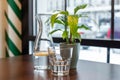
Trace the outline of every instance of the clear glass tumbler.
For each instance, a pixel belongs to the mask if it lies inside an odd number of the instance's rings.
[[[65,76],[69,75],[70,63],[71,63],[72,53],[73,48],[71,47],[66,47],[68,48],[64,47],[49,47],[48,49],[49,57],[50,65],[51,73],[55,76]]]

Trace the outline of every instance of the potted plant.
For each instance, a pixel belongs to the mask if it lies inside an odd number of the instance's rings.
[[[78,54],[80,50],[79,51],[80,47],[79,48],[80,44],[80,43],[76,43],[76,39],[77,39],[81,42],[81,34],[79,33],[78,32],[79,29],[84,29],[89,30],[88,26],[87,26],[84,24],[79,25],[78,23],[79,19],[79,18],[83,17],[87,17],[87,16],[78,12],[79,10],[84,9],[86,8],[87,4],[81,4],[83,5],[78,5],[78,6],[74,8],[74,14],[70,14],[70,12],[62,10],[56,10],[50,17],[47,21],[47,23],[51,24],[51,26],[53,29],[55,24],[60,24],[64,26],[64,30],[60,28],[54,29],[49,33],[52,34],[58,31],[61,31],[62,33],[62,38],[66,40],[66,42],[64,44],[62,43],[63,46],[72,46],[70,45],[74,46],[75,50],[73,50],[74,54],[73,59],[71,64],[71,68],[76,68],[76,66],[79,54]]]

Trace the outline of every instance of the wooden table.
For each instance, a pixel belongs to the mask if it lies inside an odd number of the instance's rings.
[[[22,56],[12,57],[10,58],[0,59],[0,80],[120,80],[120,65],[109,64],[105,63],[101,63],[88,61],[80,60],[78,61],[78,65],[76,70],[70,70],[70,74],[69,76],[61,77],[56,77],[51,75],[49,70],[42,70],[38,72],[36,71],[34,71],[33,64],[32,56],[26,55]]]

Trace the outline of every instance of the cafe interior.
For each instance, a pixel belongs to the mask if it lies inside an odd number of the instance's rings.
[[[120,22],[120,0],[0,0],[0,80],[120,80]],[[61,48],[60,54],[59,56],[63,57],[58,59],[62,59],[62,62],[57,63],[57,59],[56,55],[59,51],[55,51],[59,47]],[[62,50],[68,48],[72,48],[71,50],[63,51]],[[69,57],[70,58],[65,63],[65,59]],[[53,52],[50,47],[55,47]],[[43,50],[48,52],[38,53]],[[61,53],[66,54],[61,56]],[[34,67],[39,65],[39,68]],[[66,65],[64,67],[63,63]],[[67,54],[70,53],[70,55]],[[69,42],[69,47],[68,45]]]

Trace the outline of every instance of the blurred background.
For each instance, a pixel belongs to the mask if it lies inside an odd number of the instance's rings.
[[[80,30],[77,32],[82,32],[82,40],[84,44],[81,43],[80,54],[79,59],[86,60],[101,62],[105,62],[117,64],[120,64],[120,51],[119,46],[120,44],[116,45],[112,45],[112,41],[116,44],[118,43],[115,41],[120,41],[120,4],[120,0],[35,0],[31,3],[32,5],[33,10],[32,14],[33,22],[33,26],[31,26],[31,28],[32,34],[29,36],[36,36],[36,35],[38,31],[38,24],[36,20],[35,19],[35,15],[37,14],[41,14],[42,19],[43,23],[44,23],[54,10],[68,10],[72,15],[73,13],[73,8],[78,5],[83,4],[88,4],[86,9],[79,11],[79,13],[83,13],[89,16],[91,18],[83,18],[79,19],[79,24],[83,23],[87,25],[92,30]],[[30,39],[29,44],[29,51],[31,55],[32,53],[33,47],[31,47],[35,44]],[[56,32],[56,33],[51,36],[57,38],[61,37],[61,32]],[[44,31],[45,29],[47,33],[48,32],[51,30],[50,26],[44,25]],[[56,24],[57,25],[53,28],[55,29],[63,26]],[[109,43],[108,45],[98,41],[101,41]],[[56,44],[58,44],[57,42]]]

